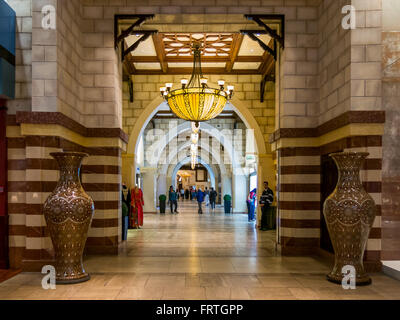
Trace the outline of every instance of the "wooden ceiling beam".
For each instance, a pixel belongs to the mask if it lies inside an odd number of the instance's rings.
[[[153,34],[153,41],[155,48],[158,60],[159,64],[160,63],[162,71],[165,73],[166,73],[168,69],[168,65],[166,61],[165,60],[165,52],[163,44],[162,35],[160,34]]]
[[[123,62],[123,68],[126,73],[132,75],[130,74],[135,74],[137,71],[135,67],[134,68],[134,64],[129,61],[129,59],[125,59]]]
[[[228,73],[225,68],[202,68],[203,73],[204,75],[217,74],[259,74],[258,69],[233,69]],[[184,75],[188,74],[188,75],[192,74],[193,69],[191,68],[168,68],[168,70],[167,74],[176,75]],[[159,70],[153,70],[137,69],[135,73],[136,74],[145,74],[149,75],[156,74],[165,74],[161,69]]]
[[[159,62],[158,56],[132,56],[128,59],[133,62],[145,62],[149,63],[154,62]],[[193,56],[175,57],[170,57],[166,56],[163,60],[164,62],[181,63],[193,62]],[[235,62],[263,62],[264,60],[263,56],[236,56]],[[201,60],[204,64],[204,62],[231,62],[230,57],[218,57],[202,56]]]
[[[244,37],[242,34],[235,34],[233,37],[233,42],[230,57],[228,58],[230,58],[226,65],[226,72],[231,72],[232,69],[234,64],[237,60],[239,51]],[[245,62],[250,62],[248,61],[242,61]]]

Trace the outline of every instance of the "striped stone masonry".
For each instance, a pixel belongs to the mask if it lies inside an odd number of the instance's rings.
[[[280,180],[278,188],[279,192],[279,214],[281,227],[280,236],[280,241],[283,253],[290,254],[308,253],[316,247],[319,247],[320,225],[320,157],[318,148],[285,148],[278,151]]]
[[[8,159],[8,198],[10,261],[13,268],[22,267],[27,270],[36,269],[34,261],[50,261],[53,257],[53,252],[51,240],[47,231],[46,224],[42,211],[43,203],[55,188],[59,177],[59,169],[55,160],[50,156],[50,152],[67,151],[75,151],[89,153],[88,157],[84,159],[81,172],[83,188],[94,200],[95,210],[86,245],[86,252],[101,253],[116,253],[121,239],[121,207],[120,203],[121,169],[121,149],[117,147],[84,147],[61,137],[41,136],[22,136],[17,133],[22,129],[15,123],[7,127]]]
[[[322,213],[321,194],[321,156],[336,152],[346,152],[353,151],[369,153],[360,173],[361,180],[365,189],[373,198],[377,207],[377,215],[370,233],[364,258],[370,269],[376,269],[381,257],[381,237],[382,173],[382,136],[352,136],[318,147],[303,147],[283,148],[278,151],[280,180],[278,185],[279,191],[280,243],[282,248],[282,252],[286,254],[300,254],[314,252],[320,247],[320,217]]]

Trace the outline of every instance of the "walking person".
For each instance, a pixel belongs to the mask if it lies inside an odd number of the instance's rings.
[[[177,210],[177,194],[174,190],[172,186],[170,186],[169,193],[169,202],[170,206],[171,214],[176,213],[180,213]]]
[[[182,201],[184,201],[185,196],[185,192],[183,188],[181,188],[180,192]]]
[[[270,207],[273,202],[274,198],[274,194],[272,190],[269,188],[268,183],[267,181],[264,181],[264,190],[260,198],[260,204],[262,213],[261,222],[261,230],[264,231],[268,230],[268,212]]]
[[[248,214],[248,221],[251,222],[255,220],[255,214],[254,216],[255,211],[256,193],[256,189],[253,189],[249,194],[247,199],[249,211]]]
[[[204,190],[205,197],[205,201],[207,207],[209,204],[209,191],[207,187],[205,187],[205,192]]]
[[[193,186],[191,189],[190,196],[190,200],[192,200],[193,201],[195,197],[195,191]]]
[[[217,193],[212,186],[209,196],[209,198],[212,211],[213,210],[215,210],[216,199],[217,197]]]
[[[198,212],[199,214],[203,214],[202,207],[202,203],[204,200],[204,195],[205,197],[204,191],[203,193],[200,187],[197,192],[197,200],[199,209]]]

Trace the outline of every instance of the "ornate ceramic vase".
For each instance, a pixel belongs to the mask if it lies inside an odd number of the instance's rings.
[[[326,200],[324,204],[324,214],[335,254],[335,261],[333,269],[327,276],[328,280],[337,283],[342,283],[343,276],[342,271],[343,267],[349,265],[355,268],[357,285],[370,284],[371,280],[364,270],[363,261],[363,257],[370,231],[376,215],[376,207],[372,198],[364,189],[360,179],[360,168],[365,159],[370,154],[358,152],[351,152],[349,153],[335,153],[330,155],[334,160],[338,168],[339,174],[338,182],[334,191]]]
[[[83,159],[88,154],[75,152],[61,152],[49,154],[56,159],[60,168],[60,178],[56,187],[52,194],[49,196],[44,204],[44,214],[49,232],[51,237],[55,253],[56,283],[66,284],[86,281],[90,279],[89,274],[85,272],[82,261],[82,257],[87,237],[88,230],[91,222],[94,211],[94,203],[92,199],[83,189],[79,177],[81,164]]]

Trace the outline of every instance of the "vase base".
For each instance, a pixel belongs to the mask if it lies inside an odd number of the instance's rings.
[[[356,279],[356,286],[366,286],[372,284],[372,280],[370,277],[366,276],[361,278]],[[339,284],[342,285],[342,277],[339,277],[329,274],[325,277],[327,277],[327,280],[333,283]]]
[[[57,278],[56,280],[56,284],[61,284],[59,285],[68,284],[75,284],[84,282],[88,281],[91,278],[89,274],[86,273],[82,275],[82,277],[70,279],[66,278],[60,278],[62,279]]]

